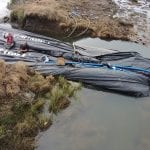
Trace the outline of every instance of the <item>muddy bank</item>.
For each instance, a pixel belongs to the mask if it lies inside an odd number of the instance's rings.
[[[0,60],[0,120],[0,150],[13,150],[11,149],[19,150],[25,149],[26,150],[30,150],[34,149],[35,142],[35,137],[39,132],[48,128],[52,123],[52,116],[61,110],[67,107],[70,103],[69,98],[73,96],[77,90],[77,87],[75,87],[63,78],[62,77],[56,78],[52,76],[43,77],[43,76],[28,68],[21,61],[13,65],[7,65],[4,61]],[[46,105],[47,110],[44,109]]]
[[[132,28],[132,24],[127,23],[123,22],[118,19],[113,19],[113,15],[114,15],[117,9],[115,4],[110,0],[102,0],[104,1],[95,0],[94,2],[89,0],[66,0],[68,1],[60,0],[38,0],[34,1],[30,0],[26,0],[25,2],[21,1],[17,2],[14,0],[10,8],[12,9],[11,18],[11,22],[15,25],[19,26],[21,28],[29,31],[36,32],[55,37],[72,38],[77,38],[83,36],[99,37],[109,39],[118,39],[129,40],[133,35]]]

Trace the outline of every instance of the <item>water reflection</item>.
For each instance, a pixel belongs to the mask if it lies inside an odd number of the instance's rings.
[[[74,101],[69,108],[65,110],[57,116],[55,121],[51,128],[47,131],[43,133],[38,142],[38,146],[37,150],[45,150],[49,149],[64,150],[128,150],[149,150],[150,148],[150,101],[149,97],[141,98],[136,99],[136,98],[121,95],[84,88],[83,88],[78,97],[79,101]],[[75,43],[79,45],[89,46],[95,49],[95,47],[101,47],[113,49],[117,49],[121,51],[131,51],[131,50],[140,52],[144,56],[150,57],[150,53],[149,48],[133,43],[117,41],[112,41],[110,42],[102,40],[96,39],[86,38]]]
[[[127,149],[132,150],[136,150],[141,148],[139,147],[146,147],[143,144],[143,136],[141,136],[141,133],[147,133],[147,129],[145,129],[146,125],[150,129],[150,119],[143,119],[143,113],[145,110],[144,104],[145,105],[150,108],[150,103],[146,104],[144,103],[148,101],[148,98],[138,99],[133,98],[114,94],[107,93],[99,91],[94,91],[85,88],[79,93],[80,101],[74,101],[71,107],[70,107],[58,116],[55,121],[53,126],[47,131],[42,136],[39,141],[39,145],[38,150],[47,150],[48,148],[52,149],[63,150],[77,150],[75,149],[82,150],[100,150],[98,149],[104,150],[108,149],[115,150],[125,150]],[[147,150],[146,148],[142,150]],[[144,134],[144,138],[146,137]]]
[[[76,42],[75,44],[88,48],[95,50],[95,49],[99,50],[99,48],[106,48],[112,50],[110,49],[121,51],[136,51],[140,53],[142,55],[146,57],[149,57],[150,59],[150,48],[146,47],[147,46],[139,45],[140,44],[124,41],[116,40],[108,41],[102,40],[98,38],[93,38],[95,39],[90,38],[86,38]]]

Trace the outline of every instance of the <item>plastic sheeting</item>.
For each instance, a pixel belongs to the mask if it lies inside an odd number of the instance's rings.
[[[78,81],[98,87],[102,89],[106,89],[117,92],[139,97],[142,96],[150,96],[150,59],[142,57],[139,53],[135,52],[117,52],[103,55],[99,55],[100,52],[93,56],[91,51],[86,52],[86,49],[80,47],[76,47],[77,54],[71,44],[65,43],[54,39],[23,31],[12,29],[4,29],[0,27],[0,59],[4,59],[8,63],[13,63],[17,61],[22,61],[26,62],[28,66],[40,72],[45,75],[61,75],[70,80],[74,81]],[[14,48],[10,51],[5,50],[3,46],[4,42],[3,35],[6,32],[10,32],[14,35],[16,44]],[[19,47],[20,43],[26,40],[30,47],[30,51],[24,54],[20,54],[16,51]],[[65,66],[58,66],[56,63],[57,57],[64,57],[67,62]],[[46,57],[48,61],[42,58]]]
[[[149,77],[143,76],[143,75],[132,72],[115,70],[106,68],[75,68],[68,66],[60,66],[50,65],[44,66],[40,64],[38,66],[37,63],[34,67],[32,66],[35,70],[39,71],[43,74],[47,75],[51,74],[56,75],[62,75],[66,77],[67,79],[75,81],[80,81],[80,82],[89,84],[100,87],[102,88],[120,92],[126,94],[136,96],[149,96],[150,91],[149,86]]]

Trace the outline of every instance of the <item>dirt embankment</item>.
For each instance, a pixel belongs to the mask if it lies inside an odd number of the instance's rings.
[[[73,96],[75,91],[78,89],[72,85],[62,77],[56,78],[52,76],[44,77],[41,75],[28,68],[21,62],[19,62],[13,65],[7,65],[4,61],[0,60],[0,150],[30,150],[34,149],[35,141],[35,137],[38,133],[38,132],[47,128],[52,124],[52,113],[56,113],[70,104],[69,97]],[[48,105],[48,110],[45,110],[45,105]],[[49,113],[49,115],[45,115]]]
[[[83,36],[88,36],[105,38],[110,39],[118,39],[129,40],[133,34],[132,29],[132,24],[126,24],[122,22],[117,19],[113,19],[113,16],[116,10],[115,4],[110,0],[100,0],[102,1],[96,0],[93,1],[89,0],[38,0],[32,1],[34,0],[29,0],[17,2],[14,0],[11,6],[12,11],[11,16],[11,21],[18,24],[22,28],[29,31],[36,32],[55,37],[72,38],[77,38]]]

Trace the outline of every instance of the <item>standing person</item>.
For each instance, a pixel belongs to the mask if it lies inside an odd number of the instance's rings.
[[[6,43],[4,45],[6,49],[11,49],[14,45],[15,42],[14,41],[13,35],[11,33],[7,33],[5,34],[4,35],[5,40],[6,38]]]
[[[24,41],[26,42],[20,45],[20,50],[19,48],[20,53],[25,53],[29,51],[29,44],[28,46],[27,41]]]

